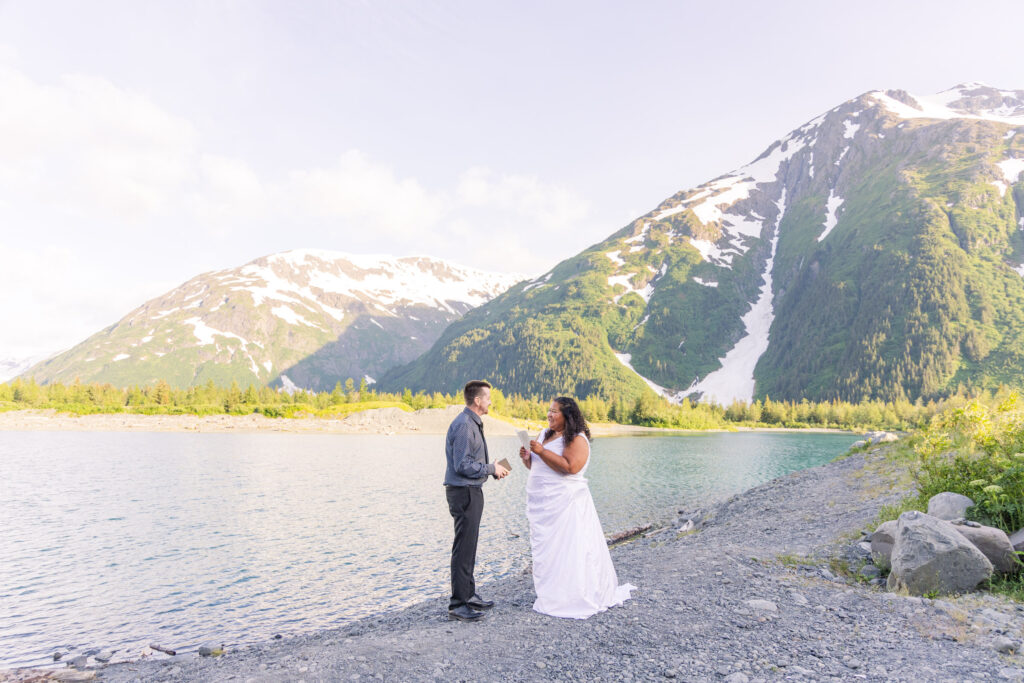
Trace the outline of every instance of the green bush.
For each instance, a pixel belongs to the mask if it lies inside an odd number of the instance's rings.
[[[1010,534],[1024,527],[1024,414],[1024,406],[1016,393],[1011,393],[992,408],[977,400],[935,418],[921,434],[915,450],[920,459],[918,478],[921,497],[925,499],[944,491],[959,492],[975,501],[975,506],[968,510],[968,516],[976,521],[1000,528]]]

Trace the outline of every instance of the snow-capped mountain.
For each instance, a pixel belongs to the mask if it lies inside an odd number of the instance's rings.
[[[30,373],[41,381],[102,381],[120,385],[143,384],[161,379],[183,387],[207,383],[274,384],[324,390],[348,378],[373,380],[390,367],[413,359],[429,347],[449,323],[498,294],[522,278],[515,275],[488,273],[425,257],[360,256],[313,250],[295,250],[260,258],[240,267],[203,274],[137,308],[118,322],[70,350],[31,369]]]
[[[671,197],[612,236],[534,280],[523,283],[453,325],[423,359],[388,375],[387,382],[422,388],[454,379],[443,371],[444,363],[458,363],[462,373],[491,377],[509,391],[634,396],[648,386],[676,401],[688,396],[727,402],[757,397],[792,398],[932,397],[966,386],[1019,385],[1024,374],[1024,217],[1024,94],[970,82],[926,98],[901,91],[870,92],[833,108],[773,143],[749,165]],[[488,340],[492,347],[467,346],[464,336]],[[569,330],[583,348],[576,350],[562,341]]]
[[[28,358],[12,358],[0,359],[0,382],[6,382],[15,378],[22,374],[31,367],[50,355],[47,355],[27,357]]]

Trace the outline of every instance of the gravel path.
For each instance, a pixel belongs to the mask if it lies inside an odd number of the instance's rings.
[[[615,548],[612,555],[621,581],[640,586],[628,603],[581,622],[551,618],[532,612],[532,583],[528,574],[482,587],[481,593],[499,603],[480,624],[446,621],[446,595],[335,631],[244,647],[212,659],[189,655],[113,665],[96,672],[102,681],[337,681],[360,680],[410,681],[649,680],[830,680],[943,681],[1024,680],[1024,658],[996,651],[1000,636],[1019,643],[1024,623],[1024,609],[1006,600],[978,594],[943,600],[914,599],[832,576],[829,570],[853,553],[862,529],[874,519],[880,506],[897,500],[906,486],[878,452],[855,454],[843,460],[775,480],[722,503],[707,513],[708,524],[697,532],[679,533],[677,524]]]

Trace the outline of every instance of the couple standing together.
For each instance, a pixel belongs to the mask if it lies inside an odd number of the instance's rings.
[[[533,558],[533,578],[537,598],[533,607],[536,611],[556,617],[583,619],[627,600],[635,586],[619,583],[584,474],[590,461],[590,431],[574,399],[561,397],[554,399],[547,413],[548,427],[530,442],[530,451],[520,448],[520,458],[529,471],[527,486],[527,509]],[[481,418],[490,411],[490,383],[471,380],[464,388],[466,407],[450,425],[446,439],[447,466],[444,483],[455,532],[451,558],[451,593],[448,618],[474,622],[495,604],[477,595],[473,576],[480,521],[484,503],[482,485],[490,475],[501,480],[510,472],[500,464],[490,462]]]

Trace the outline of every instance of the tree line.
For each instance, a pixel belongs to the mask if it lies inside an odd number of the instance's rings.
[[[227,388],[210,383],[178,389],[163,381],[143,386],[121,388],[105,383],[42,384],[20,378],[0,385],[0,410],[49,409],[76,414],[109,413],[216,415],[220,414],[242,415],[256,413],[271,417],[337,417],[372,408],[391,407],[413,410],[463,404],[461,395],[405,391],[399,393],[380,391],[362,380],[357,384],[353,379],[337,383],[332,391],[286,391],[252,384],[243,389],[235,381]],[[726,406],[684,400],[676,405],[650,391],[633,400],[622,396],[584,398],[578,402],[588,421],[667,428],[711,429],[741,426],[907,430],[923,426],[937,413],[966,404],[969,400],[998,395],[1002,390],[969,394],[963,391],[941,401],[865,400],[855,403],[836,400],[826,402],[758,400],[748,403],[737,400]],[[545,419],[550,397],[506,395],[496,386],[492,392],[493,412],[506,417],[538,421]]]

